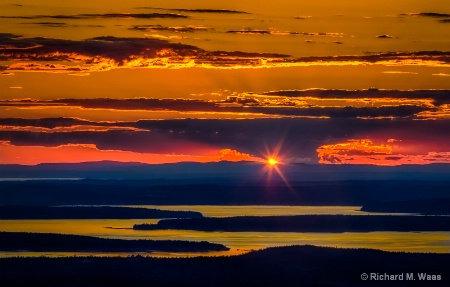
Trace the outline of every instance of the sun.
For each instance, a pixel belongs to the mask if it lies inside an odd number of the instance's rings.
[[[267,161],[268,165],[273,166],[275,166],[279,163],[277,159],[271,157],[271,159],[270,157]]]

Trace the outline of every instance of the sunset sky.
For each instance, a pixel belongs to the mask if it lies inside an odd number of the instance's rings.
[[[79,162],[109,160],[151,163],[238,161],[261,161],[275,155],[281,163],[398,165],[411,164],[450,163],[450,4],[449,0],[305,1],[202,1],[161,0],[89,1],[0,1],[0,164],[22,164],[31,165],[48,162]]]

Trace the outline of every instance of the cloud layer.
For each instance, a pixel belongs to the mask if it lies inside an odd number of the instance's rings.
[[[10,71],[37,71],[78,73],[109,70],[119,68],[179,68],[188,67],[221,68],[256,68],[302,66],[327,65],[387,65],[392,66],[413,65],[419,65],[438,67],[450,67],[450,52],[438,51],[406,52],[399,52],[354,56],[335,56],[294,58],[287,55],[267,53],[256,53],[236,51],[231,52],[221,51],[209,51],[190,45],[170,42],[166,40],[143,38],[128,38],[108,36],[97,37],[84,40],[70,40],[46,38],[24,38],[17,35],[2,33],[0,37],[0,61],[12,62],[3,70]]]
[[[40,146],[52,148],[69,145],[91,145],[100,150],[128,151],[133,153],[207,155],[225,149],[229,149],[258,158],[265,158],[279,148],[279,159],[284,162],[297,162],[299,158],[304,162],[337,163],[335,162],[386,164],[381,158],[394,164],[393,159],[401,156],[404,160],[398,163],[413,162],[408,160],[423,158],[419,163],[432,162],[432,154],[436,161],[450,151],[450,134],[441,132],[450,129],[450,120],[431,121],[387,120],[368,121],[357,119],[270,119],[248,120],[185,120],[145,121],[113,123],[102,123],[102,127],[129,127],[121,129],[85,130],[71,131],[73,126],[99,126],[100,124],[74,119],[51,119],[41,120],[9,119],[2,122],[10,126],[46,126],[47,130],[20,129],[14,130],[0,130],[0,139],[13,146]],[[54,128],[51,132],[47,128],[66,125],[66,128]]]
[[[396,149],[404,150],[406,147],[401,147],[401,143],[393,144],[396,140],[390,139],[385,143],[375,144],[371,139],[351,139],[346,142],[321,146],[317,150],[319,159],[319,163],[326,164],[363,164],[386,165],[390,166],[408,164],[450,163],[450,152],[447,151],[443,152],[426,152],[421,154],[413,153],[403,153]]]
[[[168,13],[105,13],[103,14],[86,14],[64,15],[40,15],[18,16],[0,16],[0,18],[9,19],[66,19],[75,20],[98,19],[133,19],[154,19],[169,18],[173,19],[188,18],[188,16],[180,14]]]
[[[183,114],[187,117],[201,117],[201,113],[208,113],[210,118],[216,114],[222,118],[224,114],[228,114],[230,118],[280,117],[343,118],[378,119],[385,118],[421,119],[439,119],[450,118],[448,107],[450,103],[450,90],[422,90],[410,91],[388,90],[330,90],[310,89],[306,90],[273,91],[260,94],[250,93],[236,93],[224,99],[209,100],[193,99],[171,99],[137,98],[112,99],[106,98],[76,99],[36,100],[25,99],[21,100],[0,100],[0,109],[15,108],[18,115],[27,111],[49,109],[66,109],[69,115],[71,107],[86,111],[102,110],[109,113],[116,111],[160,112],[177,112]]]
[[[212,152],[208,155],[188,154],[161,154],[143,153],[115,150],[101,150],[92,144],[70,144],[53,147],[31,146],[15,146],[6,141],[0,141],[0,164],[12,164],[20,162],[21,164],[32,165],[43,163],[74,163],[94,161],[100,161],[137,162],[151,164],[171,163],[182,162],[203,162],[232,161],[260,161],[260,159],[247,154],[230,149],[223,149]]]

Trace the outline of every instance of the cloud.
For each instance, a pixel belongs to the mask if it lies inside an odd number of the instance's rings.
[[[0,46],[1,50],[6,49],[12,49],[16,50],[33,48],[38,46],[34,43],[23,38],[21,38],[21,36],[9,33],[0,33]],[[2,60],[2,55],[0,52],[0,60]]]
[[[168,9],[171,11],[183,12],[200,13],[210,13],[229,14],[250,14],[250,13],[242,11],[235,10],[219,9]]]
[[[288,159],[312,159],[312,164],[318,160],[317,149],[322,146],[346,143],[348,139],[369,139],[376,145],[384,144],[392,146],[393,152],[382,156],[413,155],[425,155],[429,152],[450,152],[450,134],[442,131],[450,130],[450,119],[434,121],[382,119],[374,121],[355,119],[332,119],[285,118],[279,119],[231,120],[142,120],[134,122],[118,122],[106,123],[84,122],[85,126],[128,127],[139,129],[135,131],[130,129],[98,131],[73,131],[63,132],[63,129],[54,128],[53,132],[25,130],[0,131],[0,140],[8,141],[17,146],[35,146],[54,147],[71,144],[93,144],[100,150],[119,150],[140,153],[165,154],[185,154],[192,150],[198,154],[207,155],[222,149],[229,149],[260,157],[281,144],[280,157]],[[80,120],[56,119],[40,125],[57,125],[59,121],[66,122],[66,130],[73,126],[79,125]],[[33,125],[32,120],[22,120],[21,126]],[[11,119],[6,125],[14,126],[14,119]]]
[[[450,14],[441,13],[431,12],[420,12],[422,13],[412,14],[410,15],[415,15],[424,17],[439,18],[450,18]]]
[[[42,163],[73,163],[93,161],[137,162],[151,164],[186,162],[215,162],[223,160],[232,161],[260,161],[260,159],[247,154],[230,149],[218,149],[207,155],[191,153],[193,154],[161,154],[143,153],[115,150],[102,150],[93,144],[70,144],[53,147],[31,146],[15,146],[7,141],[0,141],[0,164],[19,164],[34,165]]]
[[[167,26],[158,25],[154,24],[156,25],[133,25],[130,29],[129,27],[130,30],[145,31],[163,31],[179,33],[190,33],[198,31],[205,31],[212,30],[212,28],[208,27],[192,25],[184,26],[169,27]]]
[[[272,33],[268,30],[261,30],[249,29],[245,29],[243,30],[231,30],[227,31],[227,33],[240,34],[260,34],[258,35],[265,34],[270,34]]]
[[[385,144],[374,145],[370,139],[363,139],[357,140],[351,139],[344,143],[333,144],[320,146],[317,150],[319,159],[319,163],[333,163],[346,164],[349,157],[353,160],[353,156],[358,155],[368,155],[372,156],[377,154],[390,155],[392,154],[392,146]]]
[[[434,76],[442,76],[446,77],[450,76],[450,74],[442,73],[439,73],[435,74],[431,74]]]
[[[313,17],[311,16],[298,16],[294,17],[294,19],[299,20],[303,20],[308,19]]]
[[[386,165],[392,166],[404,164],[418,164],[441,163],[450,163],[450,151],[442,151],[438,152],[434,151],[426,151],[422,154],[412,153],[407,154],[396,151],[402,143],[398,143],[395,145],[389,140],[384,143],[375,143],[369,139],[350,139],[345,142],[320,146],[317,150],[319,161],[319,163],[326,164],[363,164]]]
[[[173,8],[165,8],[145,7],[137,7],[137,9],[141,9],[160,10],[171,11],[178,12],[199,13],[203,13],[224,14],[250,14],[250,13],[242,11],[235,10],[221,9],[193,9]]]
[[[96,99],[73,99],[0,101],[0,106],[34,109],[39,108],[54,108],[67,109],[71,107],[78,107],[84,109],[95,109],[123,111],[131,110],[142,111],[165,111],[190,112],[199,114],[205,112],[214,114],[227,113],[245,118],[254,118],[254,115],[266,116],[289,117],[343,118],[378,118],[382,117],[401,118],[407,117],[411,118],[420,113],[428,111],[434,111],[439,108],[433,104],[433,99],[427,98],[415,98],[407,94],[402,97],[378,97],[374,94],[370,96],[361,91],[358,98],[350,92],[351,96],[347,97],[342,93],[337,93],[328,97],[320,96],[314,96],[314,92],[296,97],[285,96],[281,90],[280,95],[275,96],[272,91],[272,96],[244,94],[240,96],[231,96],[224,100],[214,100],[162,99],[147,98],[115,99],[102,98]]]
[[[442,119],[450,119],[450,104],[442,104],[444,105],[440,105],[437,109],[429,111],[424,111],[417,114],[417,117],[423,119],[431,119],[435,120]]]
[[[180,14],[168,13],[107,13],[103,14],[86,14],[64,15],[41,15],[19,16],[0,16],[0,18],[9,19],[69,19],[73,20],[88,19],[96,19],[100,18],[107,19],[109,18],[114,19],[118,18],[121,19],[154,19],[169,18],[173,19],[188,18],[190,17],[185,15]]]
[[[68,74],[70,76],[75,76],[79,77],[88,76],[91,74],[87,72],[76,72],[78,73]]]
[[[399,71],[383,71],[383,73],[388,74],[407,74],[416,75],[419,74],[415,72]]]
[[[440,23],[450,23],[450,14],[443,13],[429,12],[422,12],[420,13],[408,13],[400,14],[401,17],[410,16],[410,17],[413,16],[424,17],[438,19],[436,20]]]
[[[390,39],[394,37],[386,34],[382,34],[377,36],[375,37],[377,38],[386,39]]]
[[[17,35],[7,34],[0,34],[0,60],[12,63],[6,68],[7,72],[22,71],[43,71],[48,72],[85,73],[122,68],[181,68],[194,67],[236,69],[245,68],[268,68],[272,67],[350,65],[422,66],[443,67],[450,67],[450,52],[438,51],[404,52],[346,56],[301,57],[295,58],[282,54],[233,51],[209,51],[190,45],[170,42],[166,40],[145,38],[128,38],[108,36],[98,37],[82,40],[70,40],[46,38],[24,38]]]
[[[166,53],[178,56],[189,56],[198,48],[187,45],[170,43],[166,41],[143,38],[119,38],[110,36],[98,37],[80,41],[45,38],[32,38],[26,39],[15,36],[5,40],[9,46],[1,51],[0,56],[4,57],[8,55],[10,59],[26,57],[28,60],[47,61],[84,61],[87,63],[95,64],[99,61],[116,61],[118,65],[124,65],[123,61],[127,60],[129,61],[138,56],[152,58],[162,56]],[[15,56],[8,53],[21,53]],[[27,49],[20,49],[25,46]]]
[[[38,25],[47,27],[64,28],[68,27],[70,26],[66,23],[62,22],[30,22],[28,23],[21,23],[23,24],[27,24]]]
[[[199,141],[191,138],[181,132],[176,132],[169,130],[162,130],[157,128],[150,130],[145,127],[139,127],[139,123],[134,123],[134,127],[126,126],[131,128],[122,128],[118,123],[107,127],[99,125],[97,129],[87,130],[85,125],[81,126],[77,129],[73,126],[57,128],[43,130],[38,128],[32,128],[25,130],[20,128],[5,130],[0,130],[0,140],[10,141],[13,145],[28,146],[56,147],[61,145],[90,143],[96,145],[99,149],[106,150],[117,150],[141,153],[170,154],[185,154],[191,150],[195,150],[197,154],[209,154],[216,146],[221,148],[232,148],[221,144],[215,145],[211,143]]]
[[[159,34],[145,34],[146,37],[155,39],[166,40],[172,40],[176,39],[177,40],[187,38],[185,37],[175,35],[167,36]]]
[[[284,96],[290,98],[302,98],[315,97],[325,99],[353,99],[361,101],[376,102],[382,99],[402,99],[406,101],[415,99],[422,102],[424,106],[430,106],[430,100],[432,100],[432,105],[438,105],[450,103],[450,90],[399,90],[381,89],[371,88],[373,89],[357,90],[333,89],[315,89],[293,90],[282,90],[266,92],[262,93],[262,95],[271,96]]]
[[[79,132],[104,132],[117,130],[124,131],[144,131],[146,130],[130,127],[113,126],[83,125],[77,125],[66,127],[61,127],[49,128],[30,126],[16,126],[0,125],[0,131],[18,131],[31,132],[48,133]]]
[[[257,29],[245,28],[247,29],[235,30],[229,30],[225,32],[228,33],[237,34],[258,35],[295,35],[304,36],[325,37],[342,37],[346,34],[342,33],[326,32],[305,32],[285,31],[281,31],[273,29],[265,30]]]
[[[142,119],[162,120],[179,119],[179,120],[192,118],[205,120],[210,119],[245,119],[268,118],[278,118],[287,117],[291,118],[291,116],[282,116],[274,114],[252,113],[244,110],[243,112],[221,111],[217,112],[199,111],[185,111],[163,110],[148,110],[140,109],[136,110],[126,109],[113,109],[91,108],[56,106],[0,106],[0,113],[5,117],[32,118],[39,117],[44,114],[48,117],[59,117],[61,116],[81,118],[92,121],[136,121]]]
[[[95,124],[105,126],[109,126],[109,123],[97,123],[80,119],[70,118],[64,118],[51,118],[33,119],[11,118],[0,118],[0,125],[11,126],[18,126],[23,127],[27,126],[40,127],[50,129],[58,127],[67,127],[77,125],[90,125]],[[24,100],[24,102],[32,102],[30,101]]]
[[[97,37],[80,41],[45,38],[21,38],[15,35],[7,35],[0,39],[0,45],[6,48],[0,50],[0,60],[14,62],[6,69],[12,71],[28,71],[83,72],[104,71],[119,68],[173,68],[199,66],[204,67],[238,67],[247,66],[251,67],[273,62],[283,62],[287,55],[264,53],[235,52],[215,51],[210,52],[190,45],[169,42],[165,40],[144,38],[121,38],[109,36]],[[53,62],[64,62],[64,64],[57,64]]]
[[[98,28],[102,28],[106,26],[100,25],[70,25],[64,22],[25,22],[27,23],[22,23],[20,24],[29,25],[37,25],[52,28],[60,28],[79,27]]]
[[[250,154],[239,152],[235,150],[231,149],[221,149],[220,152],[220,160],[223,161],[261,161],[261,159],[257,157],[251,156]]]
[[[34,119],[12,118],[0,118],[0,131],[6,132],[11,131],[46,133],[71,132],[93,132],[122,131],[137,131],[141,132],[150,130],[137,128],[132,126],[127,125],[121,122],[98,122],[90,121],[74,118],[59,118],[48,118]]]

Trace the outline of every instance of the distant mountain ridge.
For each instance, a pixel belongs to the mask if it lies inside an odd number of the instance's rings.
[[[187,162],[166,164],[157,164],[153,165],[135,162],[100,161],[100,162],[66,163],[48,163],[31,166],[23,165],[0,165],[0,179],[23,178],[74,178],[107,179],[172,180],[183,180],[205,182],[219,180],[234,182],[258,182],[268,179],[267,167],[263,163],[251,162],[229,162],[225,161],[208,163]],[[409,165],[393,166],[358,165],[283,164],[282,164],[278,166],[285,177],[291,182],[304,181],[329,181],[352,180],[450,180],[450,164]],[[282,178],[272,169],[271,182],[282,182]]]

